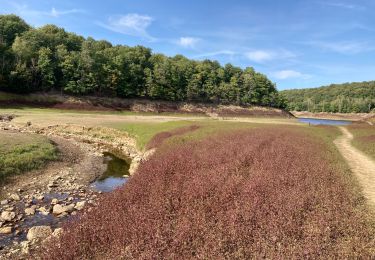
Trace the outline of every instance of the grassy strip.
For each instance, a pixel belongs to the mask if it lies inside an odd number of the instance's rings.
[[[24,172],[42,167],[47,161],[56,159],[56,149],[47,138],[41,136],[29,134],[6,132],[0,132],[0,180],[3,181],[7,176]]]
[[[209,259],[297,259],[318,259],[372,258],[375,254],[374,230],[368,221],[364,200],[353,187],[353,181],[340,165],[342,160],[330,142],[339,135],[335,128],[319,127],[294,127],[280,126],[276,129],[270,127],[264,128],[259,125],[256,129],[242,129],[193,141],[188,141],[158,149],[154,156],[140,166],[138,171],[123,188],[101,198],[98,207],[81,217],[79,222],[69,223],[61,237],[40,250],[40,255],[46,259],[90,259],[109,258],[134,259],[190,259],[194,258]],[[188,134],[200,137],[206,130],[199,129]]]
[[[372,126],[368,124],[363,123],[361,124],[353,124],[349,126],[348,125],[349,130],[353,135],[354,139],[353,139],[352,143],[355,147],[364,152],[368,155],[375,159],[375,126]]]
[[[177,128],[188,126],[193,124],[196,122],[188,121],[170,121],[168,122],[150,122],[144,123],[138,122],[130,123],[132,122],[122,123],[116,123],[110,124],[110,127],[124,131],[128,133],[136,139],[138,148],[143,150],[153,137],[159,133],[173,130]]]

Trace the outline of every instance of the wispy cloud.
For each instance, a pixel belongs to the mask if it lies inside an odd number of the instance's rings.
[[[177,44],[183,47],[188,48],[194,48],[196,45],[200,40],[199,38],[191,37],[180,37],[180,38],[177,42]]]
[[[343,54],[357,54],[363,52],[371,51],[375,50],[375,46],[366,42],[347,41],[335,42],[334,42],[312,41],[314,42],[307,42],[308,46],[309,45],[315,46],[324,50],[331,51]]]
[[[294,78],[299,78],[306,79],[311,78],[311,75],[301,73],[301,72],[293,70],[281,70],[272,73],[272,76],[278,79],[282,80]]]
[[[36,18],[42,16],[52,17],[57,18],[61,16],[71,14],[78,13],[82,13],[86,12],[84,10],[76,9],[63,10],[59,10],[54,7],[50,8],[52,9],[48,11],[40,10],[36,10],[29,7],[28,5],[24,4],[21,5],[16,3],[11,3],[15,10],[15,13],[21,16],[25,17],[34,17]]]
[[[221,51],[211,52],[203,53],[193,56],[193,58],[206,58],[218,56],[232,56],[237,54],[236,52],[229,50],[219,50]]]
[[[362,6],[350,3],[342,2],[331,2],[328,1],[324,2],[320,2],[318,3],[324,6],[327,6],[331,7],[347,9],[352,10],[362,10],[366,9]]]
[[[109,17],[108,22],[104,23],[99,22],[98,24],[103,27],[112,31],[128,35],[140,37],[145,38],[149,40],[155,40],[155,38],[150,35],[147,31],[148,28],[152,23],[154,19],[147,15],[142,15],[134,13],[131,14],[121,15]]]
[[[285,50],[276,50],[278,51],[272,50],[253,50],[255,51],[251,51],[244,53],[245,57],[252,61],[259,63],[269,62],[269,61],[273,60],[282,59],[286,59],[295,58],[296,56],[295,54],[289,51]]]

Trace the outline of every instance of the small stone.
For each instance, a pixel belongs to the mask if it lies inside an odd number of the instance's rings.
[[[86,201],[80,201],[79,203],[78,201],[75,207],[75,209],[80,210],[82,210],[84,207],[86,203]]]
[[[55,198],[53,200],[52,198],[51,204],[54,204],[52,205],[57,204],[59,203],[59,200]]]
[[[48,237],[52,234],[52,230],[51,227],[47,226],[35,226],[31,228],[30,228],[27,234],[27,238],[29,241],[38,240],[43,240]]]
[[[43,197],[45,196],[41,195],[37,197],[37,200],[43,200],[45,198]]]
[[[24,210],[25,214],[29,216],[30,215],[34,215],[35,213],[35,208],[27,208]]]
[[[41,214],[46,216],[47,215],[48,215],[50,210],[45,208],[46,207],[40,207],[38,210]]]
[[[3,211],[1,214],[1,219],[4,221],[12,221],[15,217],[16,216],[15,212],[7,211]]]
[[[73,203],[71,204],[70,204],[64,207],[66,210],[66,211],[70,213],[74,211],[75,207],[75,204]]]
[[[8,204],[8,200],[4,199],[6,200],[2,200],[0,203],[2,205],[7,205]]]
[[[67,208],[59,204],[57,204],[53,206],[53,214],[58,215],[66,212],[67,210]]]
[[[12,194],[10,197],[11,199],[15,201],[19,201],[20,200],[20,196],[17,194]]]
[[[12,232],[12,227],[2,227],[4,228],[0,228],[0,234],[11,234]]]

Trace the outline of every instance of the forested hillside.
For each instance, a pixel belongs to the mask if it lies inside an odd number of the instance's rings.
[[[368,82],[360,82],[340,84],[335,84],[318,88],[289,90],[283,91],[281,93],[286,99],[288,103],[288,109],[298,111],[323,112],[356,113],[360,112],[367,113],[375,110],[375,81]]]
[[[253,68],[242,69],[229,64],[222,66],[216,61],[207,60],[201,61],[192,60],[180,55],[169,57],[162,54],[155,54],[148,48],[141,46],[132,47],[121,45],[114,46],[109,42],[102,40],[98,41],[91,38],[85,38],[66,31],[53,25],[48,25],[38,28],[34,28],[25,23],[22,19],[14,15],[0,15],[0,89],[8,92],[23,93],[57,91],[67,94],[78,95],[91,95],[128,98],[145,98],[175,101],[193,101],[229,104],[248,105],[252,104],[277,107],[285,107],[285,103],[278,93],[275,85],[265,75],[255,72]]]

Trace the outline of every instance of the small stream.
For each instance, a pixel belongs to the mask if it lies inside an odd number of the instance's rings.
[[[103,153],[104,157],[104,161],[107,165],[106,171],[96,181],[92,183],[90,187],[97,191],[105,192],[109,192],[121,186],[127,182],[129,174],[130,160],[126,160],[119,157],[112,153],[106,152]]]
[[[45,207],[50,210],[46,216],[37,210],[34,214],[29,216],[23,215],[23,218],[14,225],[20,232],[12,232],[12,234],[6,235],[0,234],[0,250],[4,247],[10,245],[15,242],[20,242],[26,240],[27,230],[34,226],[48,225],[54,229],[61,226],[62,222],[72,217],[70,214],[60,217],[53,215],[51,211],[53,205],[51,203],[53,199],[57,199],[62,204],[76,203],[83,200],[88,200],[88,197],[81,197],[76,194],[50,192],[44,194],[44,199],[40,201],[33,199],[30,205],[37,205],[39,207]],[[109,192],[119,187],[127,182],[129,174],[130,163],[130,159],[122,159],[114,154],[106,151],[103,155],[103,163],[107,165],[106,171],[95,181],[89,186],[89,194],[93,194],[97,192]],[[13,208],[18,212],[23,212],[25,208],[25,201],[20,201],[15,204]]]

